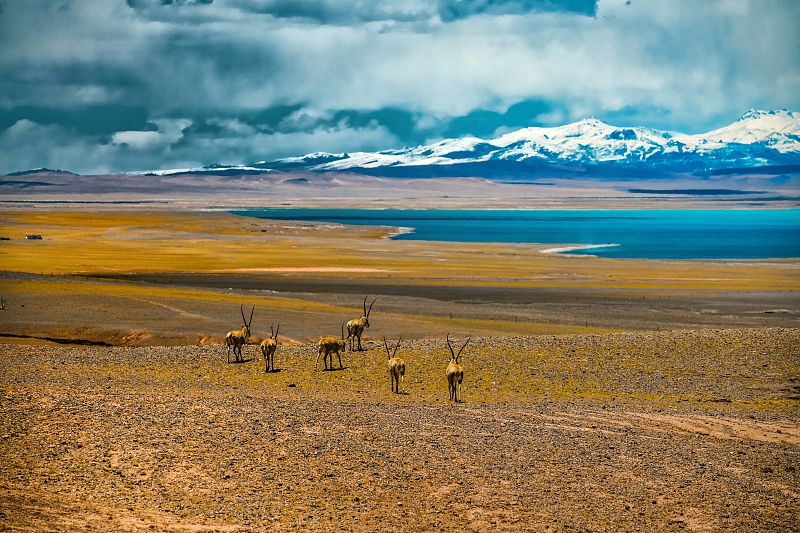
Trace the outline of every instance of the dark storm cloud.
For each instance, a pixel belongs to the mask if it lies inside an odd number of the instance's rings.
[[[438,13],[443,21],[448,22],[482,14],[497,15],[517,15],[532,12],[557,12],[590,16],[595,16],[597,11],[597,0],[440,0],[438,7]]]
[[[425,134],[416,130],[416,119],[409,111],[397,108],[385,108],[371,111],[347,110],[337,111],[333,116],[330,124],[343,125],[357,129],[362,129],[374,126],[381,126],[405,143],[418,143],[424,141]]]
[[[403,143],[411,144],[424,142],[425,138],[430,135],[431,131],[425,131],[417,129],[417,118],[409,111],[399,108],[387,107],[374,110],[365,110],[349,109],[337,110],[318,116],[311,115],[303,110],[302,106],[282,106],[277,109],[266,110],[258,115],[267,114],[276,118],[281,111],[286,114],[277,121],[273,120],[273,131],[281,133],[312,133],[319,130],[334,130],[338,129],[367,130],[383,128]]]
[[[4,65],[3,74],[0,78],[0,94],[18,105],[36,105],[67,109],[77,109],[86,106],[86,102],[76,97],[76,93],[90,87],[101,89],[104,94],[109,94],[121,104],[143,106],[148,103],[146,76],[141,71],[113,62],[104,62],[100,60],[93,63],[71,59],[50,65],[45,69],[38,69],[26,62],[9,62]]]
[[[454,118],[450,120],[444,132],[444,137],[456,137],[468,134],[484,138],[490,137],[501,128],[513,129],[534,126],[546,125],[537,119],[540,115],[553,112],[553,105],[545,101],[539,100],[527,100],[514,104],[503,113],[482,109],[477,109],[463,116]]]
[[[435,12],[427,2],[414,0],[396,1],[376,0],[368,2],[357,0],[231,0],[231,4],[244,11],[266,15],[281,19],[299,19],[320,24],[355,24],[380,21],[411,22],[430,19]]]
[[[203,5],[208,5],[213,3],[213,0],[125,0],[128,6],[135,9],[151,9],[160,6],[180,6]]]
[[[280,130],[280,124],[294,113],[302,109],[303,105],[298,104],[292,105],[280,105],[260,110],[256,113],[245,115],[243,118],[245,122],[266,132],[274,132]]]
[[[533,12],[558,12],[594,16],[597,9],[596,0],[439,0],[439,2],[428,2],[411,0],[399,1],[379,1],[365,2],[357,0],[233,0],[231,4],[244,11],[270,15],[277,18],[302,19],[322,24],[352,24],[381,21],[404,22],[430,21],[437,15],[443,22],[451,22],[482,14],[497,15],[518,15]]]
[[[202,32],[182,29],[155,40],[147,45],[148,62],[152,61],[149,94],[160,101],[151,101],[152,108],[166,112],[171,108],[191,109],[195,112],[206,111],[255,108],[262,107],[260,102],[251,102],[244,95],[260,88],[272,86],[278,79],[285,79],[292,74],[286,70],[287,62],[276,45],[270,42],[257,42],[244,38],[217,33],[205,33],[205,38],[201,38]]]
[[[412,22],[428,20],[436,14],[436,4],[420,0],[377,0],[366,2],[358,0],[227,0],[219,1],[209,10],[192,10],[187,8],[212,5],[212,0],[126,0],[127,4],[138,16],[152,20],[170,21],[180,20],[184,23],[202,23],[210,17],[235,17],[236,12],[247,14],[268,16],[278,19],[297,20],[313,24],[352,25],[377,21]]]
[[[139,17],[147,20],[186,24],[202,24],[215,19],[220,13],[224,13],[224,9],[214,9],[214,0],[125,0],[126,5]]]
[[[275,106],[252,112],[247,112],[236,115],[209,117],[195,116],[191,125],[183,130],[184,141],[199,137],[208,138],[239,135],[233,130],[238,126],[250,128],[260,134],[304,134],[311,135],[319,131],[350,130],[371,130],[382,128],[400,141],[407,144],[420,144],[430,135],[440,133],[438,125],[436,130],[422,130],[417,127],[417,118],[409,111],[398,108],[383,108],[375,110],[358,110],[352,109],[338,110],[317,114],[301,104]],[[186,112],[179,116],[189,116]]]
[[[43,125],[57,125],[78,134],[107,136],[119,131],[157,131],[157,126],[148,121],[148,110],[143,107],[131,107],[120,105],[97,105],[70,110],[32,106],[20,106],[8,110],[0,109],[0,130],[6,130],[21,120],[27,120]]]

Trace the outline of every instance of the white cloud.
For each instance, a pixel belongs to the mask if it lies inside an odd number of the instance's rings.
[[[191,1],[164,7],[157,1],[139,2],[137,11],[121,0],[73,0],[68,11],[58,11],[62,1],[6,2],[0,18],[0,113],[25,106],[66,109],[105,103],[143,107],[159,131],[118,131],[104,139],[19,122],[0,134],[2,168],[19,171],[30,160],[52,160],[46,166],[68,167],[58,156],[83,168],[109,167],[124,170],[146,155],[152,168],[176,162],[213,163],[212,156],[238,163],[321,150],[348,151],[397,146],[404,142],[384,128],[345,127],[319,128],[317,124],[341,110],[403,109],[418,119],[417,128],[435,135],[436,126],[480,108],[501,112],[519,101],[534,100],[552,103],[552,110],[538,118],[553,124],[594,116],[622,122],[695,133],[727,124],[749,108],[800,108],[800,2],[759,3],[740,0],[632,0],[601,0],[595,17],[526,10],[537,2],[505,2],[495,13],[479,14],[481,2],[468,5],[467,16],[442,22],[432,4],[413,0],[398,3],[316,2],[317,12],[292,14],[292,2],[272,0],[215,0],[211,5]],[[277,105],[303,105],[281,123],[281,133],[268,135],[245,118]],[[220,126],[225,138],[215,139],[187,134],[184,120]],[[29,140],[43,154],[35,157],[21,144],[16,153],[6,151],[29,128],[38,129],[42,137]]]
[[[35,168],[48,168],[68,170],[78,168],[98,173],[112,171],[114,162],[111,157],[114,149],[107,145],[98,145],[94,140],[80,137],[57,125],[42,125],[26,120],[21,120],[0,135],[0,172],[4,173]]]
[[[187,119],[178,119],[176,120],[166,119],[152,121],[159,127],[158,131],[125,131],[117,132],[112,135],[113,144],[118,145],[126,145],[138,150],[147,150],[162,149],[180,140],[183,135],[183,130],[191,124],[191,121]]]

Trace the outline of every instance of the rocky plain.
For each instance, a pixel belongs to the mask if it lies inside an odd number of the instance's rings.
[[[443,339],[403,342],[398,352],[408,363],[401,394],[391,394],[383,343],[365,341],[365,351],[346,351],[331,371],[315,366],[316,345],[279,346],[274,371],[267,372],[256,346],[245,346],[243,363],[228,363],[224,345],[123,348],[0,345],[0,503],[0,529],[12,531],[787,531],[800,529],[800,410],[800,330],[768,328],[472,338],[460,358],[465,371],[462,403],[449,403],[444,371],[450,353]]]

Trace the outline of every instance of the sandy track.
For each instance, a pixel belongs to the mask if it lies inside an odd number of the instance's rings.
[[[406,395],[391,395],[381,346],[369,342],[367,351],[344,354],[345,370],[313,372],[314,346],[280,347],[276,359],[280,372],[265,374],[251,347],[245,364],[225,364],[222,347],[128,348],[64,348],[0,345],[0,453],[0,526],[16,531],[72,531],[86,529],[124,531],[688,531],[798,531],[799,501],[798,330],[708,330],[702,331],[548,337],[502,337],[474,339],[464,356],[467,404],[446,404],[443,340],[420,340],[400,347],[409,365]]]

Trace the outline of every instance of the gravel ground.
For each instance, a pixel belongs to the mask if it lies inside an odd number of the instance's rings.
[[[461,358],[465,371],[464,404],[448,403],[444,372],[448,353],[443,338],[404,342],[398,352],[408,363],[403,395],[391,394],[384,347],[365,342],[366,351],[343,353],[343,370],[315,370],[316,346],[278,347],[275,372],[266,373],[255,346],[246,347],[244,364],[227,364],[223,346],[116,348],[0,345],[0,530],[23,531],[587,531],[800,531],[800,410],[800,329],[749,329],[524,337],[473,338]]]

